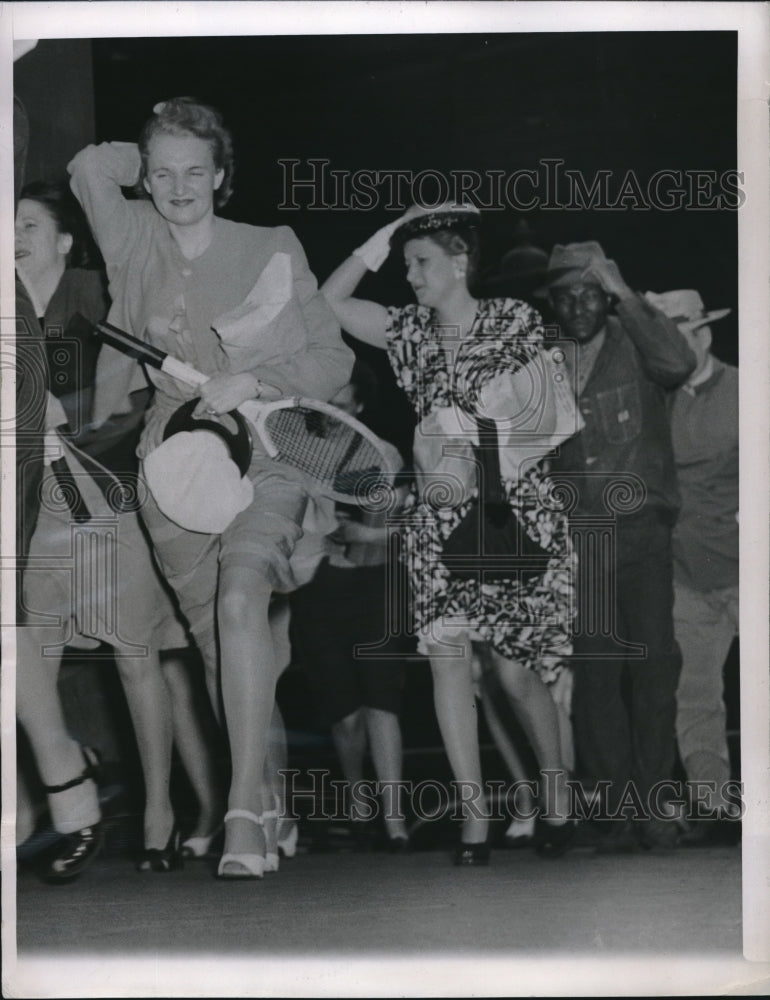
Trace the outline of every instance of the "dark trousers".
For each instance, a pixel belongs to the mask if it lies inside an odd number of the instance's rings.
[[[583,779],[589,784],[609,780],[607,802],[610,813],[616,812],[621,802],[628,801],[626,785],[632,781],[646,810],[650,789],[658,782],[671,778],[675,757],[676,688],[682,660],[674,636],[672,616],[673,596],[670,518],[663,512],[649,510],[614,521],[614,531],[605,534],[604,545],[597,545],[597,531],[574,521],[573,533],[581,565],[579,574],[577,628],[574,643],[574,684],[572,708],[576,749]]]

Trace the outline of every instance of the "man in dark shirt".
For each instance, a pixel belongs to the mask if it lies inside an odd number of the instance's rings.
[[[670,780],[675,758],[675,696],[681,659],[674,637],[671,532],[679,504],[666,403],[666,393],[684,381],[695,366],[695,358],[673,322],[631,290],[597,242],[555,246],[548,264],[547,291],[564,343],[565,355],[585,425],[580,433],[562,445],[552,461],[552,473],[572,494],[571,524],[579,562],[574,662],[573,721],[583,780],[603,791],[607,816],[615,820],[600,850],[670,849],[678,838],[659,784]]]

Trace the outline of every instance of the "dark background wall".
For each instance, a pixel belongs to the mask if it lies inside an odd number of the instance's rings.
[[[229,213],[267,223],[290,222],[299,230],[320,278],[389,214],[380,209],[364,212],[282,211],[282,158],[326,157],[334,168],[515,170],[554,156],[590,177],[598,169],[611,169],[618,180],[631,167],[642,180],[661,169],[725,171],[736,164],[736,37],[732,32],[658,33],[378,36],[101,40],[94,43],[96,122],[98,138],[133,138],[158,99],[188,92],[221,107],[235,134],[238,160],[237,187]],[[598,237],[620,262],[631,283],[643,288],[699,287],[721,304],[736,305],[737,213],[683,208],[678,211],[542,211],[529,213],[536,241],[548,249],[556,241]],[[487,262],[492,263],[510,244],[510,232],[519,214],[510,209],[487,216]]]

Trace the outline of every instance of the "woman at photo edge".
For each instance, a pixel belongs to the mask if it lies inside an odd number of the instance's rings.
[[[199,394],[198,413],[224,414],[251,398],[302,395],[326,400],[347,382],[353,359],[307,265],[301,246],[289,227],[261,228],[225,220],[214,213],[230,196],[233,172],[232,141],[218,112],[189,98],[176,98],[158,105],[143,130],[139,144],[109,143],[87,147],[69,164],[73,190],[83,206],[107,266],[113,303],[109,322],[149,341],[211,377],[194,391],[157,372],[151,375],[156,389],[138,451],[142,459],[161,443],[166,422],[180,404]],[[274,797],[263,776],[278,665],[267,613],[272,593],[292,589],[289,556],[300,533],[307,497],[303,478],[255,448],[249,473],[255,498],[219,535],[190,532],[165,517],[150,498],[142,512],[164,573],[176,593],[206,663],[210,694],[216,703],[216,675],[219,668],[225,721],[231,749],[232,776],[225,827],[225,850],[217,872],[223,878],[260,878],[266,869],[266,854],[277,860]],[[271,265],[290,267],[290,299],[275,321],[231,353],[220,336],[226,318],[242,311],[261,274]],[[106,347],[101,353],[93,415],[98,422],[118,409],[136,371],[136,365]],[[151,200],[125,200],[120,188],[138,185]]]
[[[564,852],[575,828],[567,819],[568,804],[556,706],[545,684],[555,682],[570,651],[568,630],[571,612],[572,556],[565,516],[543,508],[544,479],[533,465],[515,479],[504,482],[509,503],[534,537],[552,554],[545,576],[538,581],[480,585],[479,580],[452,580],[441,560],[442,544],[467,511],[467,501],[458,507],[433,508],[412,497],[419,524],[406,529],[406,545],[420,646],[431,662],[437,718],[455,780],[481,789],[482,779],[472,672],[471,639],[490,668],[496,672],[532,744],[541,768],[559,772],[539,846],[541,853],[554,856]],[[420,420],[440,419],[457,401],[455,394],[461,377],[463,352],[469,360],[491,334],[524,363],[538,354],[543,334],[540,317],[525,303],[509,299],[476,300],[469,290],[479,256],[478,211],[454,204],[429,211],[415,206],[399,219],[380,230],[335,270],[321,288],[344,329],[357,339],[386,350],[397,380],[409,397]],[[407,278],[418,304],[393,309],[352,296],[367,270],[377,271],[392,249],[403,251]],[[466,808],[456,865],[483,864],[488,861],[488,818]],[[441,642],[463,643],[463,656],[447,656]],[[462,629],[444,624],[443,616],[464,617],[468,624]],[[546,616],[554,624],[529,627],[533,614]],[[516,612],[517,598],[526,606],[524,613]],[[421,564],[426,553],[431,565]],[[449,352],[457,349],[454,363]]]

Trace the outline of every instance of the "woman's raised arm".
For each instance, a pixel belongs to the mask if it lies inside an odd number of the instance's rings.
[[[390,238],[399,226],[424,210],[413,205],[404,215],[383,227],[358,248],[335,270],[320,288],[335,314],[342,328],[355,338],[382,349],[387,347],[388,312],[386,308],[376,303],[353,297],[353,293],[367,271],[378,271],[390,253]]]
[[[121,188],[133,186],[138,180],[140,169],[140,155],[136,144],[116,142],[87,146],[76,155],[67,167],[71,177],[71,188],[84,210],[95,239],[104,259],[110,278],[112,267],[123,261],[133,245],[139,225],[138,204],[124,198]]]
[[[377,303],[356,298],[351,295],[367,271],[367,266],[359,256],[351,255],[335,270],[321,287],[321,291],[332,309],[341,327],[355,338],[379,348],[384,349],[387,345],[387,335],[388,313],[385,307]]]

